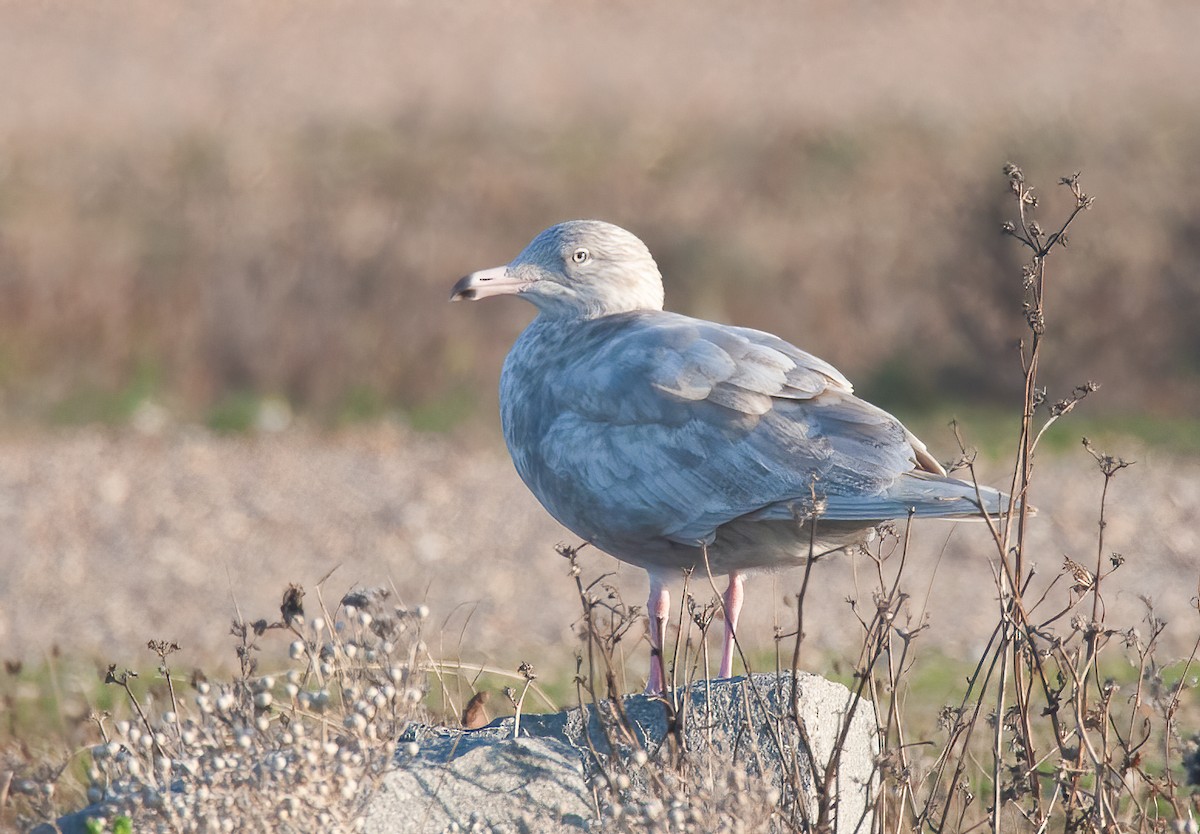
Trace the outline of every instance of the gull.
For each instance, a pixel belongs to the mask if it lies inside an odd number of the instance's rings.
[[[499,395],[503,434],[518,475],[555,520],[596,548],[648,571],[651,665],[646,692],[661,692],[664,684],[663,646],[670,602],[667,580],[685,570],[726,576],[724,637],[718,677],[730,678],[745,573],[803,565],[809,558],[865,542],[882,522],[911,517],[966,519],[1000,513],[1008,498],[998,491],[950,477],[922,443],[891,414],[855,396],[851,383],[830,364],[769,333],[665,312],[663,279],[647,246],[631,232],[600,220],[573,220],[542,230],[510,264],[466,274],[452,289],[451,301],[514,295],[531,302],[539,312],[515,342],[503,365]]]

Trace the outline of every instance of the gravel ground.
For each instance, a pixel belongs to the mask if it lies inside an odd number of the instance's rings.
[[[331,434],[292,430],[280,434],[227,438],[182,428],[157,436],[93,429],[5,436],[0,446],[0,644],[4,657],[35,661],[55,645],[71,656],[131,665],[151,662],[144,643],[150,638],[175,639],[185,648],[179,665],[234,662],[227,626],[237,607],[249,618],[277,616],[280,595],[289,581],[306,587],[311,612],[320,579],[331,604],[353,585],[392,584],[406,604],[426,603],[434,613],[428,639],[433,655],[513,668],[521,659],[568,664],[577,612],[572,583],[553,547],[574,538],[549,519],[521,485],[499,445],[466,444],[381,425]],[[1197,594],[1200,496],[1200,462],[1142,449],[1137,465],[1119,474],[1112,487],[1105,551],[1121,551],[1128,562],[1106,585],[1109,624],[1140,625],[1145,612],[1140,596],[1153,597],[1158,615],[1169,621],[1164,648],[1172,656],[1187,652],[1200,627],[1190,601]],[[931,627],[923,640],[952,655],[978,650],[991,632],[994,604],[989,537],[984,526],[926,522],[915,529],[909,585],[915,613],[927,604]],[[1061,569],[1063,555],[1094,565],[1101,475],[1083,451],[1041,461],[1033,556],[1046,581]],[[857,644],[856,622],[845,601],[869,563],[840,556],[815,567],[808,631],[817,648],[847,651]],[[800,571],[750,578],[744,638],[756,649],[769,650],[772,619],[792,620],[784,599],[799,587]],[[584,568],[593,575],[610,570],[626,598],[640,603],[645,592],[644,573],[585,549]]]

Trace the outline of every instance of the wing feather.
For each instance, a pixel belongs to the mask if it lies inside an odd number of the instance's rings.
[[[872,501],[851,502],[848,497],[879,496],[878,506],[892,506],[884,495],[901,474],[912,471],[926,452],[896,419],[854,396],[849,381],[830,365],[771,335],[660,312],[638,312],[575,323],[569,334],[535,321],[518,342],[505,366],[501,397],[506,436],[519,472],[554,516],[578,534],[614,549],[614,538],[660,537],[686,544],[712,540],[718,526],[748,514],[782,512],[817,489],[856,520],[873,509]]]

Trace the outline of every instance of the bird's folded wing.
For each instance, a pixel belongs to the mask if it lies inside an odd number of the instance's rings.
[[[556,415],[540,441],[538,450],[551,491],[557,489],[577,530],[609,526],[688,543],[711,540],[717,527],[738,517],[822,495],[883,494],[899,475],[917,467],[915,440],[895,418],[853,396],[849,382],[830,365],[769,334],[666,314],[631,316],[607,332],[563,366],[553,379]]]

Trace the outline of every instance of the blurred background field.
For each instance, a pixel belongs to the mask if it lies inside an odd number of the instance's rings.
[[[946,421],[959,415],[972,442],[997,452],[1016,430],[1020,385],[1020,250],[998,232],[1011,211],[1000,166],[1020,161],[1055,215],[1071,203],[1056,179],[1077,169],[1098,201],[1053,267],[1043,374],[1053,400],[1090,378],[1103,384],[1053,436],[1040,529],[1050,572],[1066,552],[1082,562],[1093,549],[1100,476],[1077,446],[1083,432],[1142,462],[1120,477],[1111,546],[1144,561],[1119,599],[1129,623],[1142,617],[1139,595],[1168,596],[1180,647],[1195,633],[1187,603],[1195,583],[1200,384],[1200,67],[1194,50],[1200,10],[1194,3],[1126,4],[760,3],[633,3],[199,2],[0,3],[0,506],[8,532],[0,546],[0,639],[7,654],[35,661],[54,650],[117,661],[150,638],[177,639],[199,662],[231,657],[223,634],[235,597],[247,616],[270,616],[287,580],[310,588],[337,564],[331,587],[390,581],[409,603],[425,601],[447,622],[442,654],[509,667],[536,650],[569,654],[574,597],[551,545],[567,538],[522,490],[500,448],[495,388],[503,355],[533,310],[517,302],[449,306],[445,300],[458,275],[509,260],[542,227],[573,216],[611,219],[643,236],[663,268],[670,309],[772,331],[833,362],[870,398],[910,419],[944,461],[957,455]],[[923,569],[938,567],[942,650],[964,654],[987,636],[969,625],[994,599],[980,532],[928,529]],[[852,565],[830,566],[824,649],[858,644],[842,598],[853,593]],[[753,617],[763,647],[790,579],[757,579],[767,603]],[[644,577],[592,553],[636,599]],[[1005,467],[988,463],[987,478],[1002,484]]]
[[[672,309],[776,331],[836,363],[870,397],[907,412],[1000,401],[1020,388],[1013,346],[1019,334],[1018,250],[996,232],[1008,209],[999,167],[1011,157],[1042,183],[1049,208],[1068,204],[1055,179],[1079,168],[1099,202],[1051,294],[1052,349],[1044,372],[1053,390],[1096,378],[1106,390],[1089,409],[1154,419],[1190,418],[1200,406],[1200,72],[1193,49],[1200,13],[1193,3],[975,6],[769,3],[747,15],[732,4],[433,4],[373,1],[304,5],[263,0],[235,3],[4,4],[0,11],[0,411],[9,421],[121,422],[149,398],[181,419],[235,428],[247,421],[248,402],[269,395],[326,424],[396,410],[419,427],[441,429],[480,416],[492,428],[499,361],[531,310],[512,302],[461,310],[444,304],[451,282],[466,271],[507,261],[541,227],[571,217],[602,216],[643,236],[663,267]]]

